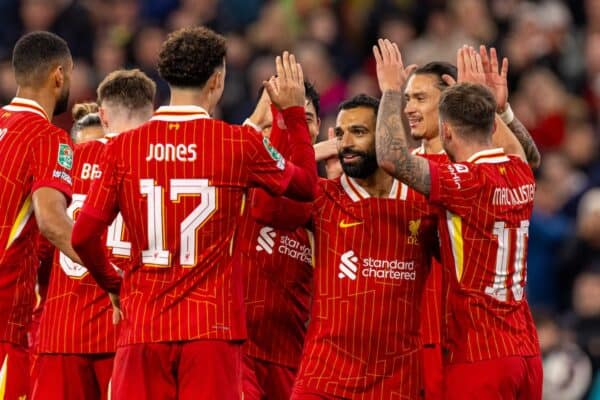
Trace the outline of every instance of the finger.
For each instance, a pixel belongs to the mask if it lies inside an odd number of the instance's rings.
[[[406,75],[407,77],[411,75],[418,67],[418,65],[416,64],[412,64],[405,68]]]
[[[273,76],[269,81],[263,81],[263,86],[268,94],[268,95],[272,102],[276,98],[278,90],[277,90],[274,82],[275,80]]]
[[[283,54],[282,61],[282,65],[284,73],[284,75],[280,77],[281,79],[285,80],[292,79],[290,68],[289,53],[290,52],[284,51]]]
[[[471,69],[473,72],[477,72],[477,62],[476,58],[475,51],[472,47],[469,47],[468,51],[469,53],[469,57],[471,65]]]
[[[443,74],[442,76],[442,80],[449,86],[456,84],[456,80],[451,76],[447,74]]]
[[[291,78],[296,82],[298,81],[298,77],[297,64],[295,56],[292,54],[290,54],[289,57],[289,65],[291,74]]]
[[[490,60],[491,72],[495,73],[493,74],[498,74],[499,70],[498,61],[496,50],[496,49],[492,47],[490,50]]]
[[[483,44],[482,46],[481,44],[479,53],[481,57],[484,70],[485,74],[486,73],[490,72],[490,64],[489,59],[486,48]]]
[[[373,54],[375,58],[376,62],[377,65],[381,65],[383,61],[379,47],[376,45],[374,45],[373,48]]]
[[[300,85],[301,84],[303,88],[304,86],[304,79],[303,70],[300,64],[298,63],[296,63],[297,78]]]
[[[388,64],[390,61],[390,56],[389,51],[385,42],[383,39],[379,39],[379,46],[382,58],[382,60],[384,64]]]
[[[396,57],[396,61],[402,66],[403,66],[403,62],[401,53],[396,43],[392,43],[393,49],[394,52]]]
[[[328,139],[334,139],[335,137],[335,131],[333,127],[329,127],[328,130],[328,134],[327,132]]]
[[[462,81],[462,75],[464,74],[464,70],[465,70],[463,57],[462,52],[462,47],[457,50],[456,56],[456,60],[457,72],[459,81]]]
[[[502,61],[501,73],[500,74],[503,79],[507,79],[509,64],[508,58],[504,57]]]
[[[481,55],[475,52],[474,51],[475,57],[475,59],[478,73],[485,73],[482,60]]]
[[[283,69],[283,64],[281,56],[277,56],[275,62],[276,60],[276,75],[281,78],[285,77],[285,75]]]

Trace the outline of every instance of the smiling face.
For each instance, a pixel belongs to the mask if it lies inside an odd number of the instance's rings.
[[[349,109],[342,109],[338,114],[336,122],[335,133],[338,142],[338,154],[344,173],[351,177],[363,179],[368,177],[374,173],[378,168],[375,149],[375,136],[376,116],[373,108],[363,106]]]
[[[438,124],[438,107],[441,91],[438,85],[439,81],[438,77],[433,74],[414,74],[410,78],[406,86],[405,93],[405,105],[404,112],[407,117],[409,123],[411,136],[415,139],[420,140],[424,139],[426,140],[435,138],[439,135]]]

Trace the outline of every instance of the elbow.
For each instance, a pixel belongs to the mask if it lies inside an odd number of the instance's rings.
[[[58,242],[61,236],[61,231],[57,228],[57,224],[54,223],[52,219],[45,215],[37,215],[36,218],[38,228],[42,236],[47,239],[50,243],[54,244]]]
[[[534,170],[539,168],[541,164],[541,157],[539,152],[537,150],[535,153],[531,158],[530,156],[529,164],[531,167]]]

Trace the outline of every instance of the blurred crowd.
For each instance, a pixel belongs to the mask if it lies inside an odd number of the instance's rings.
[[[528,271],[528,295],[539,327],[541,347],[545,354],[545,399],[600,399],[600,0],[527,1],[511,0],[78,0],[1,0],[0,5],[0,103],[8,103],[16,89],[10,63],[11,48],[22,33],[37,30],[50,30],[68,40],[75,62],[70,103],[95,99],[95,87],[110,70],[136,66],[158,82],[158,105],[168,101],[168,90],[155,71],[158,51],[168,32],[185,26],[206,25],[225,35],[228,41],[228,66],[226,87],[218,115],[229,122],[241,122],[251,113],[262,81],[274,73],[274,55],[287,48],[294,52],[303,66],[306,78],[314,83],[321,96],[322,137],[326,138],[327,128],[333,126],[338,103],[358,93],[379,96],[370,48],[378,37],[390,38],[399,45],[406,63],[422,64],[432,60],[455,62],[456,49],[463,44],[495,46],[501,55],[509,58],[510,104],[534,137],[542,153],[542,166],[537,172],[536,205],[530,228]],[[69,130],[71,125],[70,114],[56,118],[56,123]]]

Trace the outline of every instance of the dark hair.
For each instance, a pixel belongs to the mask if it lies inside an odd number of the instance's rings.
[[[360,94],[353,97],[352,98],[341,103],[338,108],[338,111],[352,109],[360,107],[365,107],[373,109],[375,115],[377,115],[380,101],[376,98],[365,94]]]
[[[223,65],[226,52],[226,43],[224,37],[205,27],[195,27],[191,28],[184,28],[171,33],[163,44],[159,55],[158,68],[160,76],[172,86],[186,88],[202,88],[217,68]]]
[[[457,80],[457,67],[449,63],[445,62],[430,62],[418,68],[414,71],[414,75],[435,75],[438,81],[437,86],[440,91],[444,90],[449,86],[442,78],[443,75],[447,75],[451,76],[455,80]]]
[[[313,105],[315,109],[317,119],[318,118],[320,114],[320,97],[318,92],[313,84],[305,80],[304,82],[305,92],[305,98],[309,100],[309,102],[313,104]]]
[[[492,93],[485,87],[479,84],[461,83],[450,87],[441,93],[439,105],[439,111],[440,119],[449,122],[460,134],[483,142],[487,140],[491,137],[494,125],[496,110],[496,102]]]
[[[320,113],[320,97],[316,89],[313,84],[305,80],[304,83],[305,93],[305,97],[309,102],[313,104],[316,114],[317,119]],[[262,97],[264,90],[264,86],[261,85],[258,91],[257,101]]]
[[[21,37],[14,46],[12,57],[12,64],[16,81],[19,86],[32,86],[41,84],[46,78],[48,73],[54,68],[72,57],[68,46],[65,40],[52,33],[44,31],[35,31],[27,34]]]
[[[153,104],[156,91],[156,84],[144,73],[138,69],[120,70],[114,71],[107,75],[97,88],[97,100],[99,104],[107,101],[114,102],[123,107],[129,110],[136,110]]]

